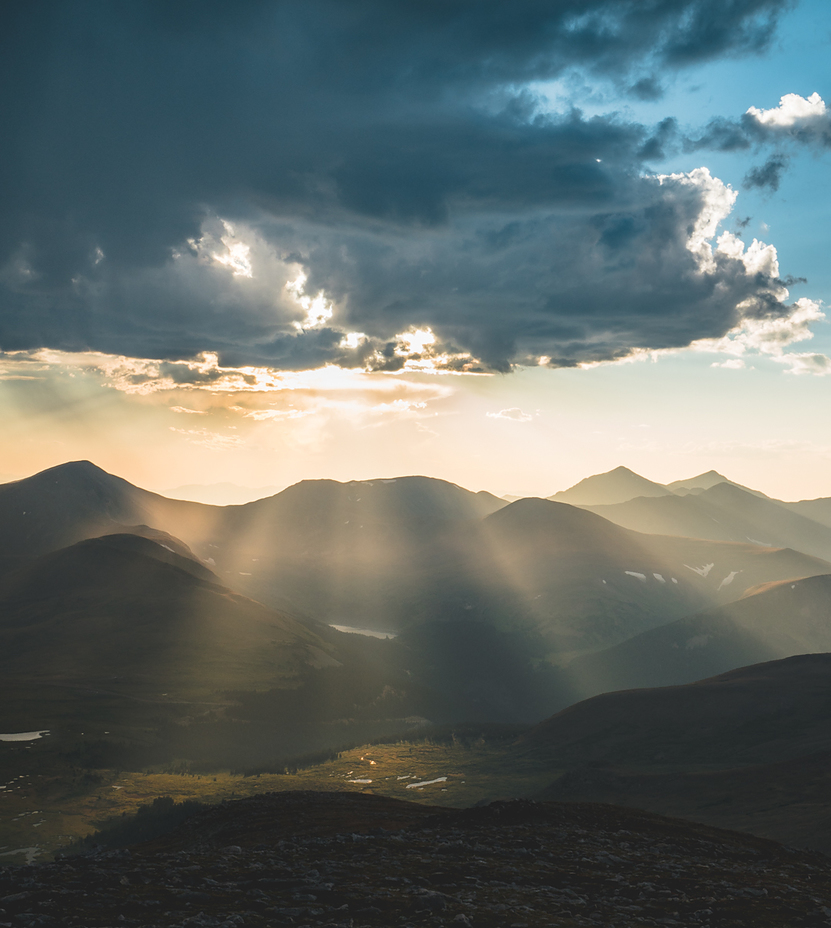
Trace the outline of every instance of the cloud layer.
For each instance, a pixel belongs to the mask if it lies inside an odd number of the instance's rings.
[[[515,363],[579,364],[625,357],[634,350],[682,347],[701,339],[717,339],[748,321],[787,319],[793,314],[774,259],[750,267],[746,251],[717,242],[718,224],[732,208],[733,193],[704,170],[663,177],[655,170],[675,130],[671,120],[651,128],[618,117],[547,113],[529,88],[535,83],[582,72],[643,100],[660,96],[663,75],[718,56],[759,51],[769,42],[785,0],[524,0],[516,2],[313,0],[243,4],[73,1],[3,7],[0,98],[6,129],[0,148],[0,193],[5,208],[0,233],[0,350],[88,350],[171,363],[213,352],[221,366],[301,370],[331,364],[372,369],[508,370]],[[720,147],[769,135],[825,137],[818,101],[787,98],[776,111],[753,111],[736,124],[711,125],[697,144]],[[785,165],[780,158],[749,175],[751,185],[774,186]]]

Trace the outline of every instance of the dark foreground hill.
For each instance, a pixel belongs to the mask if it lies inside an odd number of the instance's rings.
[[[605,693],[572,705],[531,729],[522,740],[527,750],[552,759],[561,767],[597,762],[636,766],[656,764],[690,767],[729,766],[780,761],[831,748],[831,654],[811,654],[746,667],[688,685]]]
[[[831,780],[831,654],[815,654],[755,665],[690,685],[607,693],[571,706],[529,731],[517,747],[518,762],[533,760],[551,766],[553,782],[541,795],[548,799],[614,802],[751,832],[830,852]]]
[[[600,764],[579,767],[561,777],[540,795],[546,798],[569,801],[609,802],[726,828],[732,828],[782,841],[790,845],[831,853],[831,810],[828,797],[831,793],[831,752],[824,751],[776,763],[714,770],[648,770]]]
[[[610,806],[502,801],[479,809],[453,811],[367,796],[319,793],[273,794],[226,804],[195,816],[167,838],[144,846],[0,872],[3,916],[16,924],[219,928],[283,925],[405,925],[504,926],[607,926],[666,925],[770,928],[827,926],[831,871],[827,857],[787,849],[772,842]]]

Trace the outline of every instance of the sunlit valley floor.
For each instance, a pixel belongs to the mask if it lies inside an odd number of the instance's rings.
[[[530,821],[586,809],[613,855],[660,820],[646,817],[621,825],[612,806],[671,816],[688,861],[703,826],[732,829],[755,838],[706,837],[714,842],[770,839],[814,852],[831,853],[831,500],[778,502],[711,473],[662,487],[619,467],[549,499],[502,500],[424,476],[360,482],[307,481],[252,504],[222,507],[165,499],[79,461],[0,488],[0,863],[47,862],[54,853],[178,838],[195,813],[187,854],[222,850],[205,819],[227,799],[266,803],[238,809],[280,808],[277,797],[299,790],[409,803],[395,809],[482,808],[495,801],[534,800],[511,826],[526,840]],[[814,875],[814,896],[796,895],[774,920],[746,924],[826,924],[831,874],[822,856],[800,858]],[[694,907],[677,902],[678,924],[740,924],[740,913],[704,891]],[[445,896],[400,917],[474,917],[464,906],[454,911]],[[615,924],[651,924],[657,910],[636,898]],[[555,924],[593,923],[577,902]],[[433,818],[429,827],[445,835],[469,825]],[[550,833],[573,836],[587,831],[570,819]],[[747,906],[761,885],[748,877],[741,892]],[[483,848],[497,832],[481,820]],[[533,906],[513,919],[536,925]],[[786,854],[761,843],[753,854]],[[382,905],[363,921],[382,924]],[[8,912],[29,913],[24,898]],[[693,889],[665,890],[692,900]],[[176,914],[154,924],[184,924]]]

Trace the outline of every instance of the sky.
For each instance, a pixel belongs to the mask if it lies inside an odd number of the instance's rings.
[[[664,483],[712,469],[782,499],[831,496],[831,333],[826,316],[831,295],[831,86],[831,7],[820,0],[418,0],[249,0],[245,2],[46,0],[0,7],[0,480],[16,479],[67,460],[87,459],[148,489],[228,482],[242,486],[286,486],[305,478],[363,479],[421,473],[499,494],[546,495],[621,464]]]

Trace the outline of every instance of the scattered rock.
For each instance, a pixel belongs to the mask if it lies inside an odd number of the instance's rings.
[[[540,928],[544,926],[639,928],[661,926],[691,928],[820,928],[830,923],[831,861],[823,855],[786,848],[773,842],[612,806],[560,803],[502,802],[466,810],[439,809],[362,795],[307,793],[276,793],[221,805],[196,816],[170,835],[125,854],[101,853],[0,870],[0,925],[84,928],[266,928],[292,925],[313,928],[417,928],[443,925],[458,928]]]

